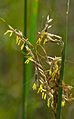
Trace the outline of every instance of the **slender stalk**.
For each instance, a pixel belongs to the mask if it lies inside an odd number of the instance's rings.
[[[24,64],[25,60],[24,56],[23,59],[23,88],[22,101],[22,119],[27,119],[27,112],[26,99],[26,90],[27,90],[25,86],[26,82],[26,75],[25,77],[26,68]],[[27,0],[24,0],[24,35],[26,38],[27,32]]]
[[[27,119],[27,110],[28,100],[29,90],[31,78],[32,72],[32,67],[31,63],[27,65],[23,64],[23,71],[24,69],[23,74],[23,119]],[[32,0],[31,11],[30,23],[30,24],[29,28],[30,27],[29,31],[30,29],[29,34],[29,41],[33,43],[35,39],[36,29],[37,15],[38,4],[38,0]],[[26,38],[27,30],[27,12],[28,14],[30,11],[28,12],[27,11],[27,5],[28,1],[26,0],[25,1],[24,16],[24,35]],[[25,62],[25,59],[24,60]],[[28,82],[30,83],[27,83]]]
[[[35,40],[36,36],[36,29],[37,15],[38,1],[39,0],[32,0],[31,11],[30,23],[29,36],[29,40],[32,44]],[[29,90],[30,84],[29,86],[30,83],[32,71],[32,66],[30,62],[26,67],[26,71],[25,74],[26,78],[26,82],[29,82],[28,85],[25,85],[26,91],[26,98],[29,94]]]
[[[36,36],[36,28],[37,22],[38,8],[38,0],[32,0],[31,11],[30,24],[29,34],[29,38],[30,42],[34,44],[34,43],[36,39],[35,40]]]
[[[62,61],[60,75],[60,83],[59,81],[60,84],[59,85],[63,84],[62,83],[62,82],[64,75],[64,68],[65,64],[66,50],[67,45],[68,33],[68,18],[69,12],[70,0],[67,0],[67,5],[66,18],[66,35],[64,41],[64,48],[62,54]],[[58,96],[58,100],[56,114],[56,119],[60,119],[61,117],[61,108],[62,94],[62,87],[59,87]]]

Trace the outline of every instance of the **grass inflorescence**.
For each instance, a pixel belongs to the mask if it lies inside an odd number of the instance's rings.
[[[38,37],[36,42],[33,46],[31,42],[27,39],[29,38],[25,38],[21,31],[17,30],[13,28],[9,25],[8,24],[9,30],[6,31],[4,35],[8,34],[9,33],[10,38],[14,32],[15,36],[16,34],[16,43],[18,47],[19,45],[19,49],[23,52],[23,49],[25,49],[23,54],[26,58],[26,61],[23,63],[28,64],[29,62],[33,62],[35,69],[35,73],[34,82],[32,88],[35,92],[36,91],[38,95],[40,92],[42,99],[44,99],[46,102],[48,107],[51,107],[54,112],[55,116],[56,114],[57,106],[58,102],[59,90],[59,88],[62,89],[62,95],[61,107],[63,107],[64,106],[66,102],[71,102],[73,98],[71,92],[72,86],[70,86],[64,83],[65,82],[61,80],[61,84],[60,82],[60,78],[62,65],[62,53],[60,57],[53,56],[53,57],[47,54],[46,50],[44,46],[51,42],[61,46],[62,47],[61,50],[62,50],[61,53],[63,52],[64,47],[64,43],[62,39],[63,38],[59,36],[48,32],[48,29],[50,29],[52,25],[51,26],[52,19],[48,18],[50,17],[48,15],[47,18],[44,29],[40,32],[38,32]],[[42,61],[46,63],[48,66],[48,68],[45,68],[42,62]],[[38,48],[41,48],[41,52],[45,53],[43,54],[45,55],[40,54]]]

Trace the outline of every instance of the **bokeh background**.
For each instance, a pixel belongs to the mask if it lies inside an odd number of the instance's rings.
[[[16,46],[15,43],[15,37],[10,38],[7,36],[2,35],[4,34],[4,33],[7,29],[7,25],[1,21],[0,22],[0,119],[22,119],[22,102],[23,82],[23,58],[22,54],[18,51]],[[66,16],[67,0],[39,0],[38,3],[38,8],[36,28],[36,37],[38,31],[41,31],[44,26],[47,14],[48,15],[49,14],[53,19],[53,26],[50,30],[50,32],[57,34],[58,34],[63,37],[63,40],[65,38],[66,30]],[[0,0],[0,17],[4,18],[8,23],[9,24],[15,28],[16,28],[22,31],[23,33],[24,29],[24,0]],[[64,79],[66,83],[73,86],[74,87],[74,12],[74,0],[71,0],[70,5],[69,19],[68,28],[68,36],[67,51],[65,64],[65,68]],[[31,82],[28,81],[25,85],[29,85],[30,92],[27,99],[27,119],[45,119],[45,118],[49,119],[54,119],[53,113],[52,110],[47,108],[46,103],[42,100],[40,96],[33,92],[31,88],[34,76],[34,71],[32,71]],[[62,110],[62,119],[74,119],[74,102],[70,103],[72,104],[67,104]],[[27,20],[27,35],[29,35],[30,23],[30,18],[32,14],[31,11],[31,5],[33,1],[34,0],[26,0],[28,1],[27,10],[28,17]],[[59,56],[59,49],[55,46],[50,46],[50,49],[48,46],[48,50],[50,54],[50,55],[54,55]],[[72,92],[74,97],[74,88],[73,88]],[[29,69],[28,71],[28,76],[31,71]],[[34,41],[36,40],[35,38]]]

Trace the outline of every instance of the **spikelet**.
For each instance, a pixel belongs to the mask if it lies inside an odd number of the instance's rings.
[[[50,107],[50,97],[47,101],[47,106]]]
[[[24,46],[24,42],[21,47],[21,50],[23,50]]]
[[[35,82],[32,87],[33,90],[37,90],[37,86]]]
[[[45,92],[44,99],[45,100],[46,100],[46,96],[47,96]]]
[[[16,43],[17,45],[19,41],[19,37],[17,36],[16,36]]]
[[[25,62],[25,64],[27,64],[31,61],[33,61],[32,57],[29,57]]]
[[[42,92],[42,100],[44,97],[44,92]]]

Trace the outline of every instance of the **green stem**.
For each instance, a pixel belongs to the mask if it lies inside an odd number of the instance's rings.
[[[36,37],[36,28],[37,22],[38,8],[38,0],[32,0],[31,11],[30,24],[29,37],[30,42],[33,44],[35,43]]]
[[[32,73],[32,64],[30,63],[27,65],[23,63],[23,71],[24,69],[23,74],[23,119],[27,119],[27,111],[28,99],[30,88],[30,84],[32,76],[31,77]],[[30,25],[29,26],[30,29],[29,34],[29,41],[32,43],[34,43],[36,36],[36,32],[37,18],[37,14],[38,4],[38,0],[32,0],[31,10]],[[26,38],[27,30],[27,12],[28,14],[30,11],[28,12],[27,11],[27,6],[28,2],[29,1],[25,0],[25,5],[24,18],[25,22],[24,20],[24,35]],[[25,59],[24,60],[25,62]]]
[[[67,5],[66,18],[66,35],[64,41],[64,48],[62,54],[62,61],[60,75],[60,80],[59,85],[62,85],[62,81],[64,76],[64,68],[65,64],[66,50],[67,45],[68,33],[68,18],[69,10],[70,0],[67,1]],[[61,115],[61,108],[62,94],[62,87],[59,87],[58,96],[58,100],[56,114],[56,119],[60,119],[61,118],[60,113]]]
[[[26,93],[25,95],[26,91],[25,85],[26,83],[26,79],[25,75],[26,69],[24,64],[25,60],[24,56],[23,58],[23,89],[22,93],[23,91],[22,98],[22,119],[27,119],[27,112],[26,99]],[[26,38],[27,32],[27,0],[25,0],[24,3],[24,35]]]
[[[38,0],[32,0],[31,11],[30,24],[29,28],[30,27],[29,31],[30,29],[29,34],[29,41],[34,44],[34,43],[36,36],[36,32],[37,18],[37,14],[38,4]],[[28,85],[25,85],[26,91],[26,97],[28,97],[29,93],[30,82],[31,80],[32,70],[32,66],[30,62],[26,67],[26,73],[25,71],[26,75],[25,73],[26,78],[26,82],[29,82]]]

